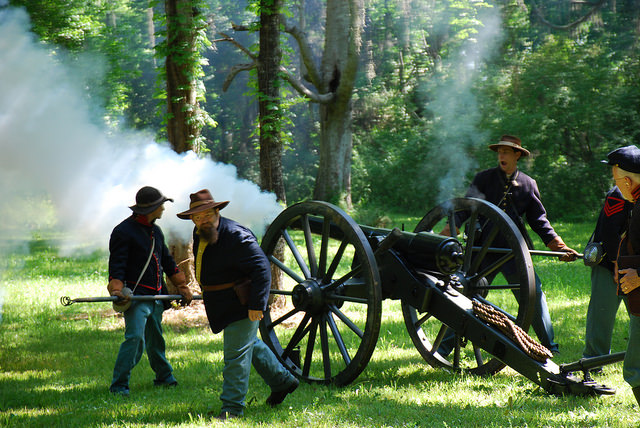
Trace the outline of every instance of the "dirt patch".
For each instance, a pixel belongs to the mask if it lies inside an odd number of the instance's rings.
[[[209,325],[206,314],[203,301],[199,300],[195,300],[188,306],[184,307],[180,306],[166,310],[163,315],[163,324],[174,327],[186,328],[201,327],[208,327]]]

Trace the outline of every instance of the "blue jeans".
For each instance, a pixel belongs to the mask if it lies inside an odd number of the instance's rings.
[[[161,324],[164,308],[161,301],[146,301],[132,302],[130,309],[124,312],[125,326],[125,339],[120,347],[113,373],[113,378],[110,391],[115,392],[128,392],[130,375],[133,368],[140,360],[145,349],[151,366],[156,375],[155,382],[159,384],[169,384],[176,381],[172,374],[172,368],[165,356],[165,344]]]
[[[242,415],[245,405],[245,398],[248,391],[251,363],[272,391],[281,391],[289,388],[295,380],[293,376],[279,361],[272,351],[256,336],[259,323],[246,318],[229,324],[223,331],[223,341],[224,363],[222,392],[220,398],[222,402],[222,410],[238,415]]]
[[[535,310],[533,319],[531,325],[540,343],[552,352],[557,352],[559,348],[558,344],[554,340],[555,335],[545,295],[542,289],[541,280],[534,271],[535,279]],[[517,274],[502,272],[508,282],[518,282]],[[519,300],[519,292],[514,290],[514,294]]]
[[[618,309],[623,298],[617,295],[617,286],[613,278],[613,273],[600,265],[592,266],[591,279],[591,295],[587,313],[585,336],[585,347],[583,351],[583,357],[587,358],[609,354],[611,350],[612,336]]]

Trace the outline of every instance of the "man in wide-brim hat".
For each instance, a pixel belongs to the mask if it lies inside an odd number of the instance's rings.
[[[512,135],[502,135],[497,143],[490,144],[489,148],[497,153],[498,166],[480,172],[476,174],[465,196],[483,199],[496,205],[506,213],[518,227],[529,247],[533,247],[522,217],[524,216],[533,231],[538,234],[542,241],[550,250],[564,253],[559,259],[565,261],[574,261],[578,253],[567,246],[548,221],[546,211],[543,205],[536,181],[518,169],[517,164],[521,157],[529,156],[530,152],[524,148],[520,139]],[[540,279],[535,273],[536,291],[535,312],[532,326],[540,342],[554,354],[558,352],[559,347],[554,338],[555,336],[551,319]],[[511,283],[517,283],[519,278],[514,261],[503,264],[500,272]],[[452,339],[440,346],[439,352],[445,356],[452,350]],[[491,282],[499,272],[495,271],[486,278]],[[460,224],[467,219],[459,215],[456,220],[456,224]],[[496,239],[492,245],[499,246],[504,244]],[[450,230],[444,229],[443,234],[449,234]]]
[[[220,210],[226,207],[230,201],[216,202],[208,190],[204,189],[190,195],[189,209],[177,215],[182,219],[191,219],[195,226],[193,234],[193,245],[196,278],[201,287],[208,321],[214,334],[223,331],[224,368],[221,398],[222,408],[217,418],[223,420],[243,415],[246,395],[248,391],[251,364],[271,388],[271,394],[265,402],[271,406],[276,406],[298,387],[299,382],[278,360],[271,350],[257,336],[258,325],[266,309],[271,285],[271,267],[254,234],[247,228],[234,221],[220,215]]]
[[[190,205],[188,210],[177,214],[179,218],[188,220],[194,214],[212,209],[216,209],[220,210],[226,207],[229,203],[229,201],[225,201],[219,202],[215,201],[210,193],[206,188],[195,193],[190,196]]]
[[[530,152],[522,146],[521,140],[517,137],[509,135],[502,135],[498,143],[493,144],[489,145],[489,148],[497,153],[500,147],[509,147],[516,151],[521,153],[520,157],[525,157],[530,155]]]

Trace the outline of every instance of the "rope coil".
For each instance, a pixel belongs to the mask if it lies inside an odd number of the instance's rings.
[[[537,361],[544,362],[549,358],[553,358],[553,354],[544,346],[533,339],[521,328],[515,324],[508,316],[490,305],[482,303],[474,299],[472,302],[474,314],[479,318],[487,323],[496,327],[504,334],[519,345],[519,346],[528,356]]]

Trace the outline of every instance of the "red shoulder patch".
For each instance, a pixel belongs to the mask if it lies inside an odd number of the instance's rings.
[[[604,210],[605,216],[609,217],[620,212],[624,209],[625,203],[623,199],[612,197],[608,197],[605,202]]]

